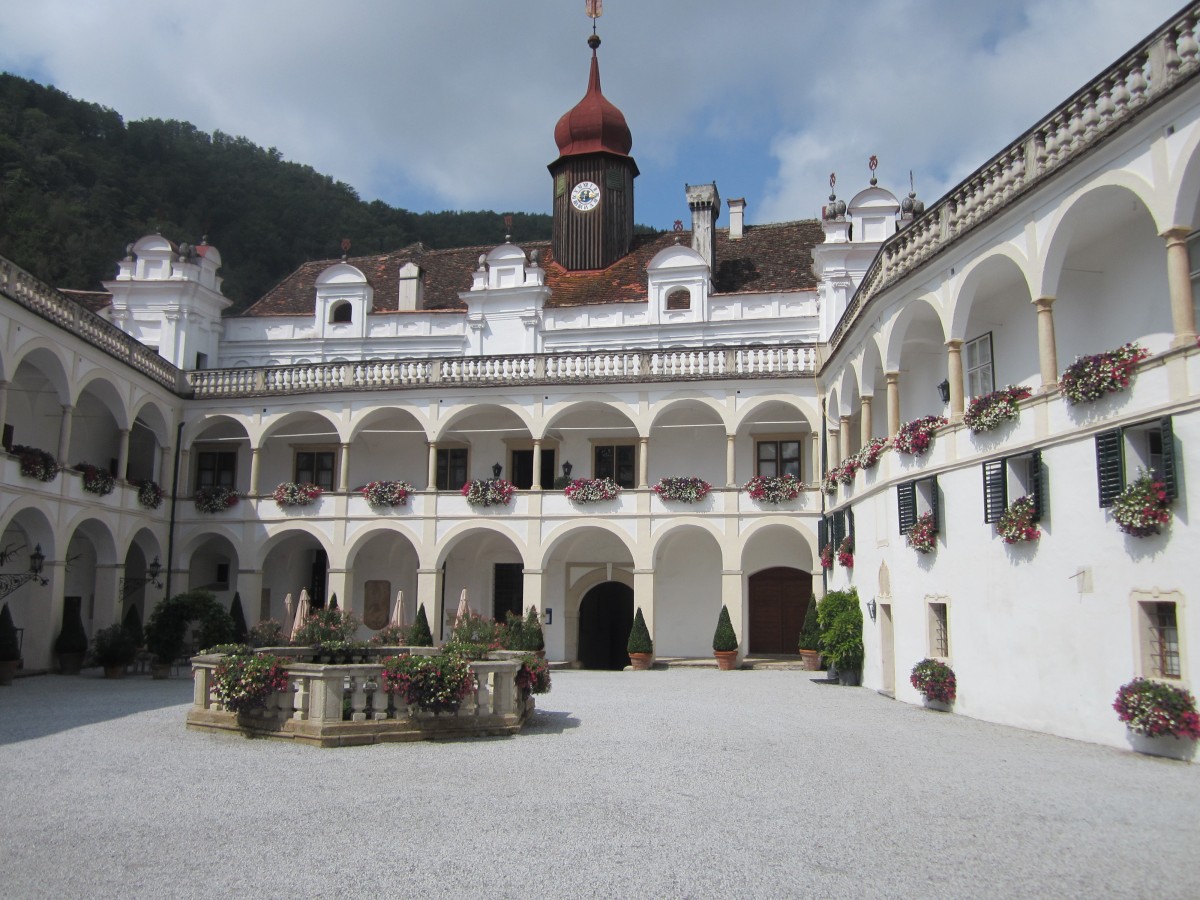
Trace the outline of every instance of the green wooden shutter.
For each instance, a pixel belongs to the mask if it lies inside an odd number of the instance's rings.
[[[1033,502],[1034,512],[1034,521],[1041,521],[1046,514],[1047,492],[1042,465],[1041,450],[1033,450],[1028,455],[1028,482],[1030,489],[1029,495]]]
[[[847,507],[846,510],[848,534],[853,538],[855,534],[854,516],[852,507]]]
[[[1007,507],[1007,462],[1004,458],[985,462],[982,468],[983,477],[984,507],[985,523],[995,523],[1000,519]]]
[[[932,522],[935,533],[940,533],[940,511],[939,494],[937,476],[933,475],[926,479],[930,486],[930,511],[932,514]]]
[[[823,549],[828,544],[828,524],[826,518],[822,517],[818,523],[818,541],[819,549]]]
[[[1175,453],[1172,422],[1171,417],[1164,417],[1159,423],[1161,432],[1162,446],[1162,461],[1163,471],[1157,474],[1164,483],[1169,498],[1173,499],[1177,497],[1178,488],[1177,465]]]
[[[916,520],[916,483],[911,481],[897,485],[897,495],[899,528],[901,534],[906,534]]]
[[[1125,487],[1124,470],[1124,443],[1121,429],[1114,429],[1098,433],[1095,437],[1099,503],[1102,508],[1109,508]]]

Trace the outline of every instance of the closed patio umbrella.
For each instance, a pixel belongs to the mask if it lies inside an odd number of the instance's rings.
[[[308,593],[306,589],[302,589],[299,599],[295,620],[291,631],[290,640],[295,640],[305,620],[311,612],[311,602]]]

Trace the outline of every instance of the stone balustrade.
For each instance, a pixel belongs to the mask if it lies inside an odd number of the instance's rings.
[[[830,351],[836,350],[868,301],[899,280],[1034,187],[1114,133],[1147,106],[1169,96],[1173,90],[1200,73],[1200,45],[1196,37],[1198,18],[1194,9],[1186,9],[1109,68],[933,204],[918,219],[885,242],[830,336]]]
[[[496,650],[488,659],[469,662],[478,684],[475,693],[464,701],[457,712],[435,714],[408,706],[384,690],[381,661],[346,664],[325,664],[303,661],[313,655],[311,648],[267,648],[263,650],[288,659],[289,689],[272,695],[265,706],[250,713],[237,714],[223,708],[214,694],[214,674],[221,655],[200,655],[191,660],[194,683],[193,703],[186,717],[189,730],[235,731],[258,736],[298,741],[321,747],[331,747],[470,736],[517,734],[535,708],[531,697],[525,697],[515,684],[522,653]],[[403,654],[434,655],[441,651],[434,648],[372,648],[371,655]]]

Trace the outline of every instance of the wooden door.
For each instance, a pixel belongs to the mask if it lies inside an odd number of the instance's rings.
[[[799,637],[812,590],[812,577],[810,573],[787,567],[777,567],[757,572],[749,578],[749,594],[748,653],[797,654]]]

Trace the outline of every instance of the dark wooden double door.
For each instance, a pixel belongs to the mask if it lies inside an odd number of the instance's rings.
[[[619,670],[630,664],[627,645],[634,618],[634,596],[631,588],[618,582],[605,582],[590,589],[581,600],[579,616],[578,647],[579,661],[583,668]]]
[[[787,567],[774,567],[751,575],[749,579],[749,593],[748,652],[752,654],[797,654],[799,637],[812,593],[812,574],[801,570]]]

